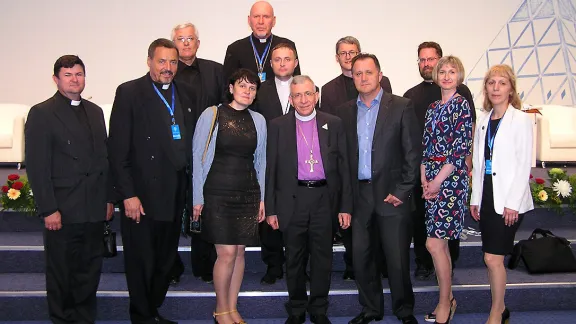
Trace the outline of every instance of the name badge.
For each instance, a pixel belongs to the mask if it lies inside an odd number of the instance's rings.
[[[181,138],[181,133],[178,125],[174,124],[176,125],[171,125],[172,135],[174,140],[180,140]]]
[[[490,160],[486,160],[485,163],[485,174],[490,175],[492,174],[492,166],[491,162],[493,161]]]
[[[264,72],[260,72],[259,74],[258,72],[258,77],[259,77],[261,82],[267,81],[266,80],[266,73]]]

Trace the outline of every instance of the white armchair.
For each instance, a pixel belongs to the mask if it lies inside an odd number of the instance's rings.
[[[576,107],[549,105],[545,105],[539,108],[542,114],[537,116],[537,132],[536,159],[542,162],[542,167],[547,162],[576,162]]]
[[[26,117],[31,106],[20,104],[14,104],[0,103],[0,163],[16,163],[20,168],[20,163],[24,161],[24,126]]]

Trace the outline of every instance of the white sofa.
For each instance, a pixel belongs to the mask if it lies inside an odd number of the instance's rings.
[[[542,165],[544,167],[545,162],[576,162],[576,107],[549,105],[544,105],[539,108],[543,115],[537,115],[537,129],[536,136],[537,140],[536,147],[536,160],[543,162]]]
[[[0,163],[16,163],[20,168],[20,163],[24,161],[24,125],[30,106],[21,104],[0,103]]]

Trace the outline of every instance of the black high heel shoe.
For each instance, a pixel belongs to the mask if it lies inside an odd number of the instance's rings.
[[[449,315],[447,321],[443,323],[437,322],[435,319],[434,324],[449,324],[451,321],[454,315],[455,307],[453,307],[455,299],[453,298],[451,302],[451,305]]]
[[[424,318],[426,322],[429,322],[434,323],[436,319],[436,314],[432,313],[427,313]],[[450,319],[451,321],[455,313],[457,305],[455,298],[453,297],[451,300],[451,314]]]
[[[510,316],[510,312],[506,307],[502,314],[501,324],[509,324]]]

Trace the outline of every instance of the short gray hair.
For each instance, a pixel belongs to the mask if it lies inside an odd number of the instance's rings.
[[[195,25],[189,22],[187,22],[185,23],[179,24],[174,27],[171,32],[171,40],[174,41],[175,34],[177,30],[186,28],[191,27],[194,29],[195,36],[198,41],[199,37],[199,32]]]
[[[294,76],[292,80],[291,85],[295,85],[302,84],[308,81],[313,84],[314,90],[316,87],[312,79],[307,75],[297,75],[299,76]]]
[[[359,42],[358,39],[352,36],[347,36],[340,38],[337,42],[335,48],[336,54],[338,54],[339,47],[341,44],[345,44],[356,45],[358,52],[361,52],[361,47]]]

